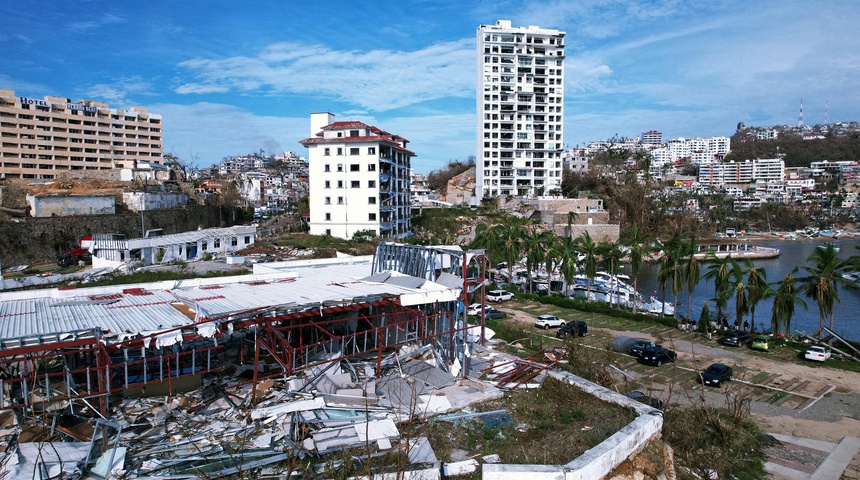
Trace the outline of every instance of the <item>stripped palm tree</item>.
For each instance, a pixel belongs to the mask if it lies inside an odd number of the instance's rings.
[[[651,251],[651,239],[645,235],[643,230],[638,225],[634,224],[630,228],[626,229],[623,238],[623,243],[629,247],[629,257],[631,265],[631,273],[633,277],[633,285],[634,291],[638,292],[638,275],[642,265],[643,257]],[[633,313],[637,314],[638,302],[634,300],[633,307]]]

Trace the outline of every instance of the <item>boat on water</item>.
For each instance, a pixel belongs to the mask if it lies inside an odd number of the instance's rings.
[[[712,254],[718,258],[723,258],[728,257],[738,259],[756,259],[775,258],[780,255],[780,250],[777,248],[761,246],[749,243],[746,239],[736,239],[710,240],[704,241],[696,245],[697,251],[694,255],[696,259],[704,259],[710,257]]]
[[[819,244],[816,248],[822,249],[826,249],[830,246],[832,246],[835,252],[839,252],[840,251],[840,247],[838,247],[835,243],[831,242],[824,242],[826,243]]]
[[[577,275],[574,279],[574,283],[571,287],[572,292],[569,297],[604,302],[613,305],[618,305],[623,308],[632,309],[635,303],[637,311],[647,314],[673,316],[675,312],[673,305],[669,303],[664,303],[654,296],[646,298],[634,289],[628,282],[630,278],[625,275],[614,276],[606,272],[598,272],[589,282],[585,275]]]

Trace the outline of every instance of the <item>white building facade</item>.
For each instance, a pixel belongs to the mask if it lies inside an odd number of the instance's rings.
[[[477,115],[476,198],[491,198],[501,195],[530,196],[548,193],[560,187],[562,174],[564,79],[564,32],[536,27],[512,27],[509,20],[500,20],[494,25],[481,25],[477,31]]]
[[[721,162],[703,163],[699,167],[698,181],[702,184],[711,185],[742,184],[760,182],[767,183],[783,183],[785,179],[785,170],[784,161],[780,158],[774,159],[758,159],[739,162]]]
[[[309,150],[309,182],[310,234],[327,235],[350,239],[359,231],[369,231],[376,235],[394,238],[404,237],[410,230],[410,163],[415,154],[406,148],[408,143],[406,139],[358,121],[335,122],[335,116],[330,113],[313,113],[311,117],[311,137],[299,142]]]

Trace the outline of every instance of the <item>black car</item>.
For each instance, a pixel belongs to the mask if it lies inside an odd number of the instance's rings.
[[[639,358],[639,361],[644,364],[660,366],[664,363],[674,362],[677,356],[674,351],[659,347],[650,347],[643,350],[642,354]]]
[[[663,408],[663,401],[657,398],[651,397],[640,391],[633,391],[625,395],[628,397],[650,406],[657,409],[662,410]]]
[[[729,330],[724,333],[721,343],[726,345],[738,347],[745,344],[750,342],[751,338],[750,334],[746,332],[738,330]]]
[[[588,330],[586,322],[581,321],[570,321],[561,327],[557,332],[557,337],[561,337],[566,335],[577,336],[585,336]]]
[[[732,368],[723,364],[715,363],[706,368],[705,370],[699,373],[700,380],[704,385],[715,386],[720,386],[722,382],[731,380],[733,372]]]
[[[641,357],[643,350],[652,347],[656,347],[658,348],[662,346],[651,341],[643,340],[638,340],[629,348],[628,353],[635,357]]]

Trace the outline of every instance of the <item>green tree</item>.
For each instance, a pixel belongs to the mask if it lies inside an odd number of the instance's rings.
[[[717,321],[722,322],[725,315],[724,308],[727,304],[730,280],[732,260],[728,256],[724,257],[719,257],[712,252],[709,252],[707,261],[708,269],[703,278],[713,281],[714,285],[714,296],[712,300],[715,301]]]
[[[601,258],[602,263],[612,276],[615,282],[616,307],[620,307],[620,284],[616,278],[618,266],[624,254],[623,253],[620,242],[616,241],[614,242],[601,242],[598,246],[597,251]]]
[[[687,291],[687,317],[691,320],[692,308],[692,295],[694,290],[701,278],[701,274],[700,270],[699,261],[696,255],[696,241],[694,236],[691,236],[689,242],[685,244],[684,255],[684,262],[682,276],[684,286]]]
[[[663,307],[661,311],[661,316],[665,316],[666,292],[670,286],[673,297],[673,311],[677,310],[677,296],[681,287],[681,273],[682,269],[681,260],[683,253],[683,242],[677,233],[667,242],[663,246],[663,254],[660,260],[660,269],[658,273],[658,280],[662,293],[662,297]]]
[[[796,276],[794,276],[798,271],[797,266],[781,280],[772,285],[776,287],[774,295],[771,320],[772,329],[775,334],[779,334],[783,330],[787,335],[791,335],[791,322],[797,305],[803,306],[801,307],[807,310],[807,305],[799,295]]]
[[[812,265],[804,267],[807,276],[800,279],[804,295],[808,298],[814,299],[819,308],[819,317],[820,323],[818,334],[820,340],[825,321],[829,317],[831,330],[833,326],[833,316],[834,304],[841,303],[838,292],[838,286],[848,284],[848,280],[842,277],[839,272],[846,264],[837,255],[834,245],[831,243],[816,249],[807,259],[807,263]]]
[[[531,231],[525,230],[522,240],[522,245],[525,253],[528,275],[529,293],[533,293],[532,284],[533,286],[534,273],[538,266],[545,261],[546,251],[552,243],[553,234],[550,230],[539,231],[537,226],[533,226]]]
[[[577,272],[578,266],[577,260],[578,256],[577,245],[575,240],[569,237],[562,237],[560,247],[560,270],[565,282],[565,296],[569,295],[569,290],[570,286],[573,282]]]
[[[590,296],[591,292],[590,287],[591,281],[596,274],[597,264],[597,245],[593,240],[588,232],[586,230],[581,237],[577,238],[576,243],[580,252],[584,255],[583,264],[583,268],[586,279],[586,284],[587,296]]]
[[[767,282],[766,270],[760,267],[756,267],[751,260],[747,260],[747,264],[746,268],[748,276],[747,277],[748,303],[750,318],[751,329],[755,331],[755,312],[757,304],[762,300],[771,294],[769,285]]]

